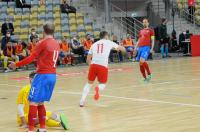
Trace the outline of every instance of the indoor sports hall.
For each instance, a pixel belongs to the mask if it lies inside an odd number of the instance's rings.
[[[65,131],[74,132],[200,132],[200,68],[200,48],[199,44],[200,40],[200,2],[195,0],[60,0],[0,0],[0,27],[1,31],[0,36],[0,109],[0,131],[5,132],[61,132]],[[50,76],[54,75],[55,79]],[[54,81],[55,86],[51,83]],[[44,108],[42,112],[41,107]]]

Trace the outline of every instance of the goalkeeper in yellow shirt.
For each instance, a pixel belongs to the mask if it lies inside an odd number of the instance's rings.
[[[28,86],[24,86],[20,91],[17,98],[17,111],[18,109],[17,116],[17,123],[18,123],[20,127],[25,128],[27,127],[28,121],[29,104],[28,99],[29,94],[31,86],[32,85],[26,85]],[[68,122],[64,114],[61,114],[59,115],[55,113],[48,111],[46,113],[46,125],[49,127],[62,127],[66,130],[69,129]],[[31,84],[34,77],[36,74],[37,73],[33,72],[29,74],[29,79]],[[38,125],[39,123],[38,119],[36,119],[36,124],[34,125]]]

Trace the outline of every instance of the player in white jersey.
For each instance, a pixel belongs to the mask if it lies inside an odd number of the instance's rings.
[[[109,37],[108,32],[104,31],[100,33],[100,40],[94,43],[90,49],[87,57],[87,61],[90,66],[88,76],[88,81],[85,85],[83,90],[82,95],[80,102],[80,107],[84,107],[85,102],[86,98],[89,93],[91,87],[96,78],[97,78],[99,83],[97,87],[96,85],[94,99],[97,100],[99,99],[99,91],[101,91],[105,89],[108,76],[108,60],[111,49],[116,49],[117,51],[121,51],[125,52],[125,48],[109,40],[108,41]]]

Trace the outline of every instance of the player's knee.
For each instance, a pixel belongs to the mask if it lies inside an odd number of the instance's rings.
[[[106,86],[106,84],[99,84],[98,86],[100,90],[104,90]]]
[[[4,58],[4,61],[8,61],[8,57],[6,55]]]
[[[141,58],[140,61],[140,65],[144,65],[143,64],[145,61],[145,59]]]
[[[88,80],[88,84],[93,84],[94,81],[92,81]]]
[[[39,105],[44,105],[44,102],[40,102],[40,103],[37,104]]]
[[[33,102],[29,102],[29,105],[36,106],[40,105],[38,104],[40,103]]]
[[[15,56],[15,60],[18,61],[19,61],[19,56]]]

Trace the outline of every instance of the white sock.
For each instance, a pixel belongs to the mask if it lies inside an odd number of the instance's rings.
[[[86,83],[83,90],[81,100],[80,102],[82,103],[85,102],[86,98],[90,91],[92,85],[88,83]]]
[[[46,129],[41,129],[40,127],[39,132],[46,132]]]
[[[55,121],[60,122],[61,122],[60,117],[57,113],[56,116]]]
[[[104,90],[106,86],[105,84],[99,84],[98,86],[100,91]]]

